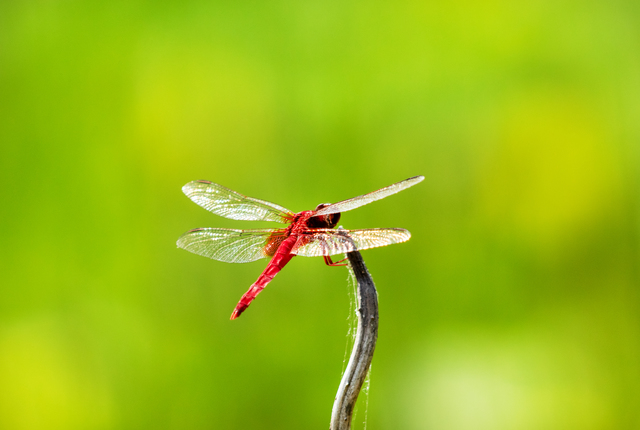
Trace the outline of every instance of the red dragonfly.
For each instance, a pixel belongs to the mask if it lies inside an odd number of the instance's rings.
[[[329,256],[359,250],[405,242],[411,237],[409,231],[399,228],[379,228],[355,230],[334,229],[338,223],[341,212],[348,211],[399,192],[422,181],[424,176],[416,176],[367,194],[332,204],[321,204],[314,210],[296,213],[273,203],[245,196],[220,185],[204,180],[192,181],[181,189],[195,203],[217,215],[236,220],[272,221],[289,224],[287,228],[242,230],[218,228],[196,228],[185,233],[177,240],[177,246],[193,253],[224,262],[235,263],[246,263],[271,256],[271,260],[259,277],[242,297],[231,315],[231,320],[236,319],[275,276],[295,255],[311,257],[323,256],[326,264],[332,266],[343,265],[342,260],[334,263]]]

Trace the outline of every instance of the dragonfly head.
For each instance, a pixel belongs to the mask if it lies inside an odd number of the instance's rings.
[[[327,214],[309,218],[307,224],[309,228],[332,228],[336,227],[340,219],[340,215],[339,211],[338,213]],[[330,205],[330,203],[323,203],[325,204],[320,204],[316,207],[315,212],[325,207]]]

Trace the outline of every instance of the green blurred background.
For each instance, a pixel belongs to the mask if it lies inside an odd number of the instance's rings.
[[[228,321],[236,302],[263,269],[267,261],[235,266],[209,260],[175,248],[177,236],[194,227],[257,228],[271,224],[226,220],[206,212],[181,194],[182,184],[195,179],[207,179],[298,211],[362,194],[421,173],[427,180],[408,191],[343,215],[344,228],[405,227],[414,235],[408,243],[362,252],[380,293],[380,336],[373,364],[367,428],[374,430],[640,429],[639,169],[640,165],[640,3],[633,1],[401,1],[113,1],[107,2],[2,0],[0,10],[0,429],[326,429],[343,365],[351,305],[345,268],[327,268],[320,258],[295,258],[239,320]]]

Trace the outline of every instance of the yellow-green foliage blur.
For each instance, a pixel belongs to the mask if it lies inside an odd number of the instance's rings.
[[[321,258],[295,258],[237,321],[229,321],[230,311],[267,263],[224,264],[175,248],[178,235],[194,227],[262,228],[278,225],[228,220],[208,213],[183,196],[181,186],[203,178],[298,211],[360,195],[417,174],[426,180],[407,191],[342,215],[344,228],[404,227],[414,235],[409,242],[362,252],[380,293],[380,328],[368,402],[368,430],[600,430],[640,428],[640,5],[633,1],[269,1],[0,1],[0,430],[326,429],[343,365],[351,307],[346,269],[326,267]],[[363,428],[363,403],[354,428]]]

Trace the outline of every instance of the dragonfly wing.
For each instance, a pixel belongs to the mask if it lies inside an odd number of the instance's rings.
[[[320,229],[311,229],[300,237],[290,253],[309,257],[335,255],[360,250],[404,242],[410,239],[411,235],[409,231],[399,228],[378,228],[374,229],[348,230]]]
[[[286,230],[274,229],[241,230],[217,228],[198,228],[185,233],[177,240],[177,246],[193,253],[223,262],[234,263],[245,263],[272,256],[279,245],[286,237]]]
[[[424,176],[415,176],[367,194],[359,196],[333,204],[327,206],[317,211],[314,216],[321,215],[325,215],[335,213],[348,211],[381,199],[393,194],[397,193],[414,185],[424,180]]]
[[[275,221],[275,222],[288,223],[293,219],[294,214],[289,210],[273,203],[245,196],[223,186],[207,181],[200,180],[190,182],[182,188],[183,192],[193,201],[197,204],[213,213],[230,219],[241,220]]]

